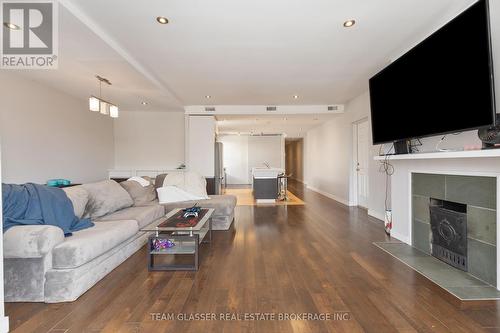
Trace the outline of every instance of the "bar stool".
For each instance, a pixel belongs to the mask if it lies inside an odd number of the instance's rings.
[[[287,175],[284,173],[282,173],[278,175],[278,200],[281,201],[288,201],[287,189],[288,179],[288,178],[292,176],[292,174]]]

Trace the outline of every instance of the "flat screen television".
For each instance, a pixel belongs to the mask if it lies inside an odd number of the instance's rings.
[[[373,77],[369,80],[373,144],[380,144],[475,129],[495,124],[495,102],[488,4],[486,0],[480,0],[468,9]]]

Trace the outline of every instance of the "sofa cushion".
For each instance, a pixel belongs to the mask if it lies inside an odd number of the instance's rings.
[[[132,220],[124,220],[122,221],[115,221],[107,223],[96,223],[94,227],[75,232],[71,237],[67,237],[64,242],[56,246],[52,251],[53,257],[53,268],[58,269],[68,269],[78,267],[94,259],[103,254],[135,235],[138,231],[138,226],[136,221]]]
[[[133,200],[126,190],[121,187],[118,183],[112,180],[107,180],[99,182],[81,185],[89,192],[89,201],[86,210],[85,217],[98,218],[124,208],[132,206],[134,204]]]
[[[139,229],[146,226],[161,217],[165,215],[165,208],[161,205],[156,205],[152,206],[134,207],[127,208],[105,216],[95,221],[98,222],[104,222],[120,220],[134,220],[138,223]]]
[[[134,202],[134,206],[144,206],[148,205],[152,202],[157,198],[155,189],[154,185],[151,184],[151,180],[147,177],[142,177],[150,182],[150,185],[144,187],[136,181],[132,180],[128,180],[120,183],[120,184],[129,194],[132,198]]]
[[[166,213],[176,208],[186,208],[191,207],[196,204],[203,208],[214,208],[215,210],[212,216],[230,216],[234,213],[234,209],[236,205],[236,196],[232,195],[210,195],[210,200],[189,201],[179,202],[164,204],[163,205],[165,208]]]
[[[40,258],[52,250],[57,245],[62,243],[65,239],[63,230],[58,227],[50,225],[25,225],[21,226],[15,226],[8,229],[3,235],[4,243],[4,258]]]
[[[72,203],[73,204],[74,212],[77,217],[81,219],[84,215],[86,206],[89,200],[89,194],[80,184],[79,186],[75,186],[63,188],[63,190]]]

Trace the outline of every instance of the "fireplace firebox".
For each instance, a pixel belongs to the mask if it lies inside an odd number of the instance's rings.
[[[468,271],[467,254],[467,206],[464,204],[430,198],[430,221],[432,234],[431,249],[431,254],[437,258],[455,267],[464,271]]]

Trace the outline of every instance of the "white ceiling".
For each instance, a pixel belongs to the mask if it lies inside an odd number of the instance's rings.
[[[145,109],[156,110],[175,109],[182,110],[181,106],[171,100],[157,87],[133,67],[118,53],[114,50],[80,21],[78,20],[62,6],[60,6],[59,19],[59,65],[57,70],[33,70],[29,71],[23,70],[17,71],[22,75],[56,88],[82,100],[87,100],[90,94],[99,96],[99,84],[94,75],[98,74],[111,80],[112,86],[102,85],[102,97],[119,105],[122,110],[132,110]],[[147,101],[149,105],[143,106],[141,101]]]
[[[236,115],[220,116],[216,117],[217,121],[218,131],[220,135],[227,134],[231,135],[244,134],[286,134],[287,138],[296,138],[303,137],[308,130],[336,117],[339,115],[312,114],[310,115],[265,115],[251,116],[247,115],[241,116]]]
[[[151,0],[147,1],[99,0],[61,0],[60,42],[60,71],[30,71],[29,75],[63,89],[80,98],[85,98],[91,93],[95,93],[94,74],[100,74],[109,78],[114,84],[108,97],[126,110],[181,110],[182,106],[211,104],[228,105],[343,104],[366,89],[369,77],[470,5],[474,0],[267,0]],[[351,17],[358,22],[352,29],[343,28],[342,23]],[[161,15],[171,20],[169,25],[159,25],[154,18]],[[144,108],[140,103],[144,98],[152,103]],[[296,100],[291,97],[296,94],[301,97]],[[205,99],[204,95],[212,95],[210,100]]]

